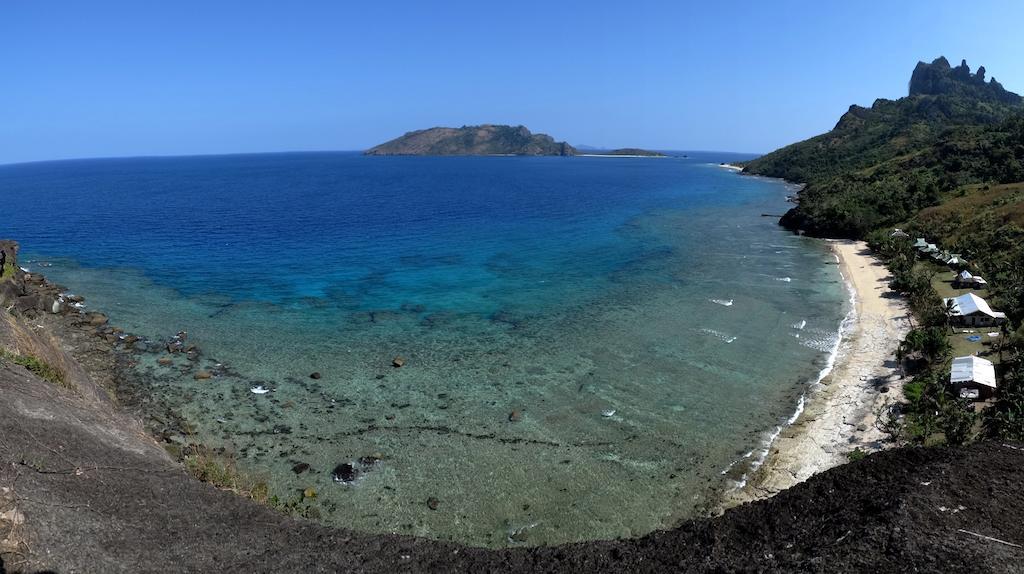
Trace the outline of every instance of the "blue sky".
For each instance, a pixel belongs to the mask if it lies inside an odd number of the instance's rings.
[[[420,127],[485,123],[523,124],[575,144],[763,152],[828,130],[851,103],[869,105],[877,97],[902,97],[915,62],[945,55],[955,64],[965,57],[973,69],[982,64],[1009,89],[1024,93],[1024,50],[1018,40],[1024,2],[871,1],[851,2],[624,2],[492,2],[188,1],[6,1],[0,7],[0,163],[75,157],[362,149]]]

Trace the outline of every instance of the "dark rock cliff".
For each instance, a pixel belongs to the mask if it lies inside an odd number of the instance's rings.
[[[986,82],[986,71],[983,65],[974,73],[971,72],[966,60],[962,60],[960,65],[953,69],[945,57],[939,57],[931,63],[919,62],[913,72],[909,85],[909,96],[922,95],[956,95],[1011,104],[1020,104],[1021,96],[1006,90],[993,78]]]

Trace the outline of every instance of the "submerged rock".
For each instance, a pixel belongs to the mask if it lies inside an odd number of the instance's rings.
[[[195,373],[194,378],[196,380],[203,380],[212,378],[212,374],[208,371],[203,370]]]
[[[519,422],[522,418],[521,412],[517,410],[513,410],[508,416],[509,422]]]
[[[296,474],[300,474],[310,469],[310,464],[303,462],[299,462],[293,466],[291,470]]]
[[[312,379],[316,380],[321,378],[321,373],[319,372],[314,372],[309,375],[309,377]]]
[[[360,457],[359,463],[364,466],[372,466],[376,464],[384,458],[383,453],[376,452],[371,454]]]
[[[437,498],[433,497],[429,497],[426,502],[427,507],[431,510],[437,510],[440,504],[440,502]]]
[[[336,466],[332,472],[332,478],[335,482],[349,484],[355,481],[358,477],[360,473],[359,469],[351,463],[343,463]]]

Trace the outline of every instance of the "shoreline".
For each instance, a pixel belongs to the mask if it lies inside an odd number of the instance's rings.
[[[884,433],[875,426],[877,414],[887,403],[901,399],[903,381],[892,361],[896,347],[911,327],[910,311],[905,300],[891,291],[887,285],[889,272],[868,250],[864,241],[828,240],[853,303],[851,313],[844,321],[834,362],[823,369],[821,379],[810,387],[801,398],[793,415],[775,434],[765,447],[767,451],[760,464],[755,463],[744,483],[724,497],[723,509],[770,497],[823,471],[848,462],[848,454],[856,449],[871,453],[888,448]]]
[[[840,571],[908,569],[932,572],[938,564],[948,571],[999,571],[1018,556],[1011,546],[950,543],[950,533],[992,533],[1010,541],[1024,538],[1017,486],[1024,476],[1024,447],[990,442],[961,449],[897,448],[833,470],[770,499],[736,507],[723,516],[691,520],[643,536],[557,545],[490,549],[406,535],[374,534],[318,524],[201,480],[185,471],[128,407],[107,396],[117,382],[105,379],[116,369],[110,352],[120,338],[101,314],[55,313],[38,305],[40,294],[53,292],[58,286],[38,281],[4,294],[16,304],[0,323],[0,340],[18,352],[36,354],[63,367],[67,378],[58,385],[17,364],[0,364],[0,460],[12,461],[0,467],[0,571],[128,571],[144,563],[151,571],[217,571],[349,571],[356,565],[363,572],[453,572],[738,571],[791,572],[826,564]],[[950,499],[970,505],[971,512],[943,512]],[[979,488],[977,468],[987,468],[988,486]]]
[[[771,497],[825,470],[848,462],[847,454],[855,448],[871,452],[884,449],[884,435],[874,427],[875,413],[889,399],[901,397],[902,381],[894,381],[894,369],[884,366],[909,328],[908,310],[904,301],[891,296],[886,281],[889,271],[868,252],[864,242],[827,240],[838,263],[852,303],[850,312],[842,321],[838,339],[825,364],[799,398],[794,409],[787,419],[765,433],[765,441],[725,469],[723,476],[737,463],[747,458],[748,468],[733,488],[722,488],[711,507],[719,511],[748,502]],[[113,365],[127,361],[132,363],[140,347],[131,344],[121,345],[129,334],[106,324],[106,317],[97,311],[85,312],[80,302],[68,305],[84,318],[103,317],[100,326],[85,320],[85,330],[59,328],[60,321],[48,322],[82,361],[83,340],[95,332],[106,344],[103,354],[109,357],[101,369],[91,364],[89,371],[111,382],[124,376],[124,372],[116,373]],[[168,423],[146,430],[156,438],[169,433],[176,435],[181,422],[167,415]],[[138,340],[140,344],[154,342],[158,349],[175,342]],[[883,384],[889,388],[889,393],[878,392]],[[117,395],[129,390],[121,387]],[[62,287],[62,298],[68,294]]]

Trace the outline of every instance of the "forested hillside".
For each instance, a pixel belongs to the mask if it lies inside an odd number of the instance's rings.
[[[911,357],[917,376],[905,387],[903,415],[894,423],[893,436],[917,443],[964,443],[979,435],[1024,439],[1024,284],[1024,106],[1020,96],[1004,89],[994,78],[987,81],[984,67],[972,74],[965,61],[953,69],[943,57],[929,64],[919,63],[913,73],[906,98],[876,101],[871,108],[852,106],[831,131],[781,149],[745,164],[745,172],[789,179],[806,184],[796,204],[780,221],[784,226],[816,236],[867,239],[890,267],[893,287],[907,295],[919,323],[896,352],[902,364]],[[948,391],[950,357],[967,336],[952,329],[951,312],[936,288],[951,271],[920,257],[910,243],[919,236],[962,258],[953,271],[966,269],[989,279],[985,297],[1011,319],[981,352],[999,363],[999,386],[996,403],[981,415]],[[910,237],[891,234],[896,226],[906,231]]]

